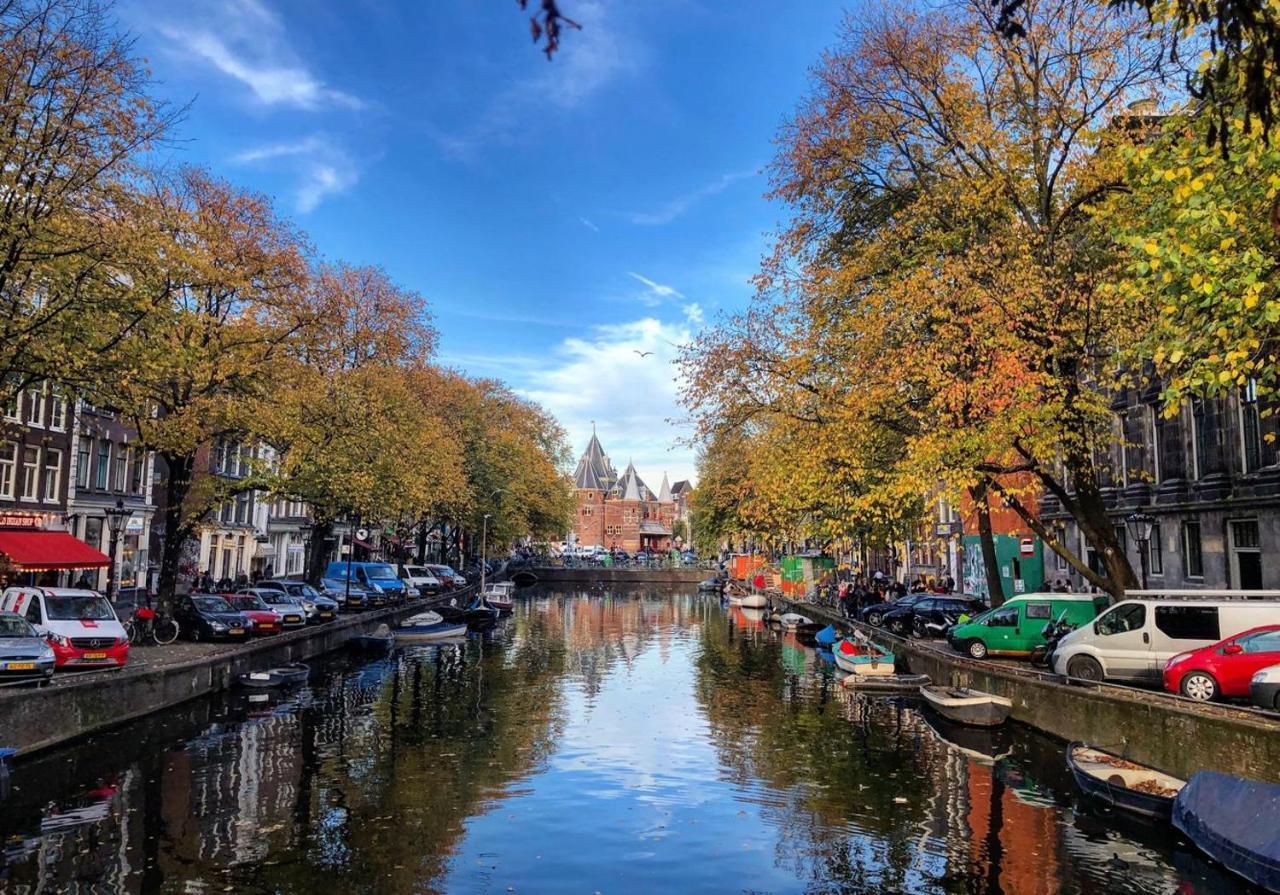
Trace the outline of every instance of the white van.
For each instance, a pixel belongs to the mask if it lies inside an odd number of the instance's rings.
[[[126,664],[129,651],[128,636],[109,601],[95,590],[25,586],[7,588],[0,598],[0,610],[22,615],[53,648],[57,667],[118,667]]]
[[[420,595],[424,596],[437,594],[444,588],[440,579],[427,566],[411,565],[403,565],[401,577],[408,589],[409,594],[416,596]]]
[[[1114,679],[1134,683],[1160,684],[1167,660],[1180,653],[1202,648],[1257,626],[1280,623],[1280,591],[1131,591],[1126,599],[1105,610],[1093,622],[1067,634],[1055,649],[1053,670],[1058,674],[1088,680]]]

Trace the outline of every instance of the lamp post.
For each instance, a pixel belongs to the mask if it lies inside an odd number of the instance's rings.
[[[483,515],[482,526],[482,545],[481,568],[480,593],[483,594],[485,590],[485,583],[487,567],[486,560],[487,534],[487,522],[491,515],[487,513]]]
[[[1139,552],[1142,588],[1146,590],[1148,586],[1148,551],[1156,520],[1153,516],[1140,512],[1135,512],[1126,518],[1125,522],[1129,535],[1139,546]]]
[[[109,542],[109,559],[107,591],[107,599],[114,603],[117,591],[116,582],[117,563],[116,558],[120,533],[133,513],[131,509],[125,508],[122,499],[118,499],[114,507],[109,507],[104,510],[105,521],[110,535]]]

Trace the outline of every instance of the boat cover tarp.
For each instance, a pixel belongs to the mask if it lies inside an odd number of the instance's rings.
[[[1173,824],[1204,852],[1225,866],[1271,892],[1280,892],[1280,785],[1258,782],[1211,771],[1200,771],[1182,788],[1174,803]]]
[[[824,646],[831,646],[841,638],[834,626],[829,625],[815,635],[816,642]]]

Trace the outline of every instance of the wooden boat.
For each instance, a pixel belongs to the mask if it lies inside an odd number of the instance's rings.
[[[1280,893],[1280,791],[1280,785],[1249,780],[1218,772],[1198,771],[1180,791],[1173,802],[1172,824],[1203,852],[1236,874],[1269,892]]]
[[[1006,720],[1012,709],[1011,700],[992,694],[966,688],[931,686],[922,686],[919,693],[930,707],[944,717],[962,724],[983,727],[998,726]]]
[[[462,636],[467,633],[467,623],[446,622],[438,612],[431,611],[413,616],[401,622],[394,632],[395,640],[406,642],[426,642]]]
[[[860,642],[845,638],[835,645],[832,651],[837,667],[850,674],[859,675],[887,676],[895,673],[895,656],[890,652],[869,641]]]
[[[744,608],[763,609],[768,607],[768,599],[763,593],[752,593],[742,596],[737,603]]]
[[[923,674],[904,674],[893,673],[886,675],[852,674],[844,678],[841,683],[845,688],[869,694],[916,694],[921,687],[931,683],[930,677]]]
[[[489,585],[480,595],[480,602],[505,614],[512,612],[514,604],[513,592],[516,586],[510,582],[499,582]]]
[[[813,625],[812,620],[805,616],[795,613],[788,612],[777,616],[778,621],[784,631],[796,631],[802,626]]]
[[[258,671],[241,673],[236,676],[237,682],[242,686],[254,688],[271,688],[303,683],[309,678],[310,668],[300,663]]]
[[[1081,790],[1089,796],[1114,808],[1133,814],[1164,821],[1170,820],[1175,796],[1186,785],[1184,781],[1084,743],[1074,742],[1067,746],[1066,757],[1068,767]]]

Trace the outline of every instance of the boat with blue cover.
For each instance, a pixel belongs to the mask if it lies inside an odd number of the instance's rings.
[[[1172,824],[1203,852],[1236,874],[1269,892],[1280,893],[1280,785],[1255,781],[1213,771],[1199,771],[1182,787],[1173,803]]]
[[[829,625],[817,632],[814,638],[818,645],[829,648],[842,639],[840,634],[833,625]]]

